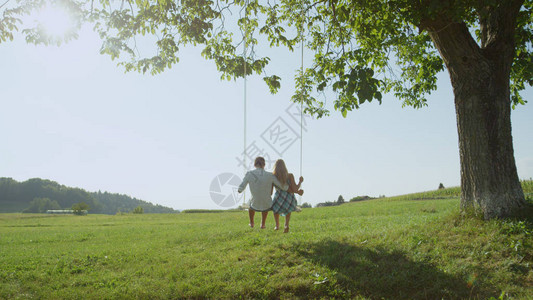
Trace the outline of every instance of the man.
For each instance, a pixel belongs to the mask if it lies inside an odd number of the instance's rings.
[[[277,178],[271,173],[264,170],[265,164],[265,159],[262,157],[257,157],[254,162],[255,170],[247,172],[243,180],[238,189],[241,194],[249,183],[252,196],[250,201],[249,216],[250,221],[249,226],[253,228],[254,226],[254,220],[255,212],[258,211],[262,213],[261,225],[261,229],[265,229],[265,223],[268,213],[272,206],[271,190],[273,185],[275,185],[279,188],[285,191],[289,188],[287,184],[281,184]]]

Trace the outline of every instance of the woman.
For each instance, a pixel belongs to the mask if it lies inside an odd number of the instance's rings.
[[[275,164],[273,173],[279,181],[281,183],[288,183],[289,187],[287,191],[284,191],[276,187],[276,192],[274,196],[272,208],[274,215],[276,225],[275,230],[279,229],[279,215],[285,216],[285,226],[284,233],[289,232],[289,224],[291,212],[296,210],[297,202],[294,193],[297,193],[302,196],[304,191],[300,189],[301,184],[303,181],[303,177],[298,178],[300,183],[296,184],[292,173],[288,173],[285,163],[282,159],[278,159]]]

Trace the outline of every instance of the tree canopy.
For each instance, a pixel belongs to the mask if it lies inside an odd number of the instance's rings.
[[[433,29],[442,30],[453,24],[461,24],[469,33],[481,52],[498,51],[493,28],[486,25],[497,20],[498,12],[507,6],[515,6],[521,8],[516,21],[514,56],[511,73],[511,93],[513,104],[525,104],[519,92],[533,84],[532,41],[533,36],[532,17],[533,1],[464,0],[460,1],[420,0],[326,0],[322,1],[294,0],[267,1],[249,0],[228,1],[198,0],[173,1],[169,0],[101,1],[82,1],[62,0],[52,2],[61,6],[76,18],[76,29],[84,22],[92,22],[103,40],[101,52],[119,60],[126,71],[159,73],[179,62],[179,49],[187,44],[202,47],[202,55],[215,63],[223,79],[233,79],[254,73],[262,75],[273,93],[280,88],[281,78],[268,68],[270,58],[262,55],[260,49],[265,46],[275,47],[284,46],[292,52],[303,40],[306,48],[314,53],[313,64],[294,77],[297,87],[293,100],[306,102],[308,111],[320,116],[330,113],[323,103],[314,96],[329,89],[336,93],[334,107],[343,114],[373,100],[381,101],[383,93],[391,92],[407,106],[418,108],[427,105],[426,96],[436,89],[437,74],[445,69],[445,64],[430,36]],[[75,38],[77,31],[71,30],[62,38],[48,36],[40,24],[23,24],[24,16],[30,15],[48,4],[46,0],[35,1],[7,0],[0,8],[0,42],[12,39],[15,31],[21,30],[28,42],[49,44]],[[153,55],[142,56],[138,46],[147,35],[154,44]]]

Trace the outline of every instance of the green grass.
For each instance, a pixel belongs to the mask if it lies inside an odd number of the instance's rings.
[[[181,213],[216,213],[233,212],[240,212],[243,210],[237,209],[228,209],[224,210],[220,209],[189,209],[181,211]]]
[[[522,189],[523,189],[525,195],[531,197],[533,196],[533,179],[528,179],[530,180],[521,180]]]
[[[460,198],[461,192],[460,187],[451,187],[449,188],[415,193],[403,195],[391,197],[388,199],[401,200],[418,200],[439,199],[443,199]]]
[[[439,199],[443,199],[460,198],[461,194],[461,189],[458,186],[429,191],[415,193],[397,196],[389,197],[389,199],[400,200],[418,200]],[[527,199],[533,197],[533,178],[528,180],[521,180],[522,189]]]
[[[385,198],[376,200],[344,204],[340,206],[308,209],[293,214],[290,234],[273,231],[273,217],[269,214],[268,229],[249,229],[246,212],[172,214],[60,216],[10,214],[0,214],[0,299],[34,298],[53,299],[63,298],[114,299],[233,298],[345,298],[368,299],[486,299],[492,297],[533,299],[533,227],[530,221],[484,221],[460,217],[457,199],[411,201]]]

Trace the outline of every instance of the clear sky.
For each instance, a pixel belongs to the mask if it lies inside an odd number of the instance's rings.
[[[15,41],[0,44],[0,138],[0,177],[11,177],[19,181],[37,177],[53,180],[59,183],[92,191],[105,191],[124,194],[177,209],[200,208],[221,208],[212,196],[213,180],[222,173],[229,173],[241,178],[244,172],[237,159],[243,153],[243,81],[222,81],[213,63],[200,58],[199,49],[182,48],[179,64],[157,76],[126,73],[108,57],[99,54],[100,42],[95,34],[84,29],[78,39],[60,47],[27,45],[20,36]],[[452,91],[447,73],[442,73],[439,79],[439,89],[429,97],[429,106],[422,109],[402,108],[400,102],[391,95],[384,96],[382,106],[376,103],[366,104],[344,118],[332,108],[332,98],[327,100],[332,116],[316,120],[308,120],[303,136],[303,151],[304,201],[313,204],[326,201],[335,201],[340,194],[347,200],[358,195],[389,196],[435,189],[442,182],[446,187],[460,184],[458,141]],[[283,77],[281,92],[272,96],[259,76],[249,77],[247,87],[248,114],[247,145],[251,148],[255,146],[274,159],[283,157],[290,171],[299,176],[300,158],[299,123],[286,112],[292,102],[294,72],[300,65],[299,53],[289,53],[284,50],[268,50],[272,57],[269,71]],[[533,102],[512,111],[514,146],[519,176],[523,179],[533,177]],[[218,194],[232,194],[231,186],[225,186]],[[288,130],[284,135],[274,135],[275,129]],[[525,95],[532,102],[533,93],[530,88]]]

